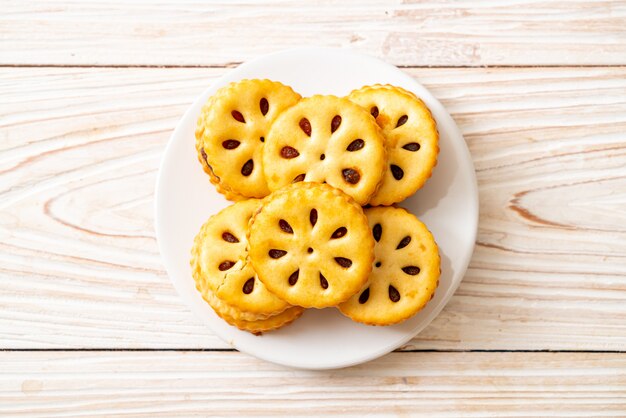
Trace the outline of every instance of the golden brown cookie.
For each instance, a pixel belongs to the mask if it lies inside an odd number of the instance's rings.
[[[207,288],[226,303],[235,307],[241,314],[230,313],[235,319],[250,320],[263,319],[281,312],[290,307],[287,303],[268,291],[258,279],[254,271],[247,261],[247,230],[249,221],[253,214],[261,205],[261,201],[256,199],[249,199],[231,205],[209,219],[201,228],[194,241],[192,252],[191,264],[193,277],[199,290]]]
[[[198,158],[217,190],[231,200],[240,200],[245,197],[263,197],[269,194],[262,167],[262,150],[270,125],[283,110],[299,101],[301,96],[289,87],[275,81],[254,79],[235,82],[220,89],[206,103],[199,118],[195,135]]]
[[[278,117],[269,131],[263,154],[263,166],[269,188],[273,191],[291,183],[301,181],[327,183],[353,197],[356,202],[364,206],[379,188],[386,165],[386,155],[383,136],[375,121],[368,112],[348,100],[331,96],[314,96],[302,100],[296,105],[288,109]]]
[[[412,93],[398,87],[375,85],[364,87],[351,93],[348,98],[369,111],[382,129],[385,137],[388,155],[388,167],[379,190],[370,200],[370,205],[389,205],[403,200],[411,195],[421,188],[430,176],[436,164],[439,150],[437,129],[435,121],[426,105]]]
[[[425,225],[412,214],[402,208],[390,207],[373,207],[365,210],[376,243],[374,267],[367,283],[360,292],[339,306],[340,311],[355,321],[371,325],[390,325],[404,321],[422,309],[432,298],[439,282],[440,268],[440,258],[437,246],[432,235]]]
[[[229,305],[219,298],[209,289],[205,289],[202,293],[204,299],[211,306],[218,316],[225,320],[229,324],[238,328],[255,334],[275,330],[291,323],[301,316],[304,311],[302,307],[291,307],[277,314],[264,319],[256,320],[250,320],[238,319],[237,315],[233,316],[233,313],[237,314],[237,309]]]
[[[270,291],[291,304],[306,307],[322,308],[336,305],[356,293],[366,281],[372,267],[374,241],[362,208],[343,192],[325,184],[302,182],[285,187],[269,196],[258,213],[252,218],[249,230],[249,256],[253,267],[261,280]]]

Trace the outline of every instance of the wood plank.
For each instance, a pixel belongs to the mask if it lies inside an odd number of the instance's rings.
[[[14,352],[0,354],[0,414],[13,417],[123,416],[127,417],[176,416],[355,416],[407,416],[426,411],[430,417],[623,417],[626,413],[626,354],[518,353],[395,353],[364,365],[336,371],[318,372],[291,370],[232,352]]]
[[[161,266],[153,229],[152,196],[159,160],[171,130],[188,105],[224,69],[182,69],[0,68],[0,348],[186,348],[226,346],[199,324],[178,298]],[[474,158],[480,187],[481,209],[478,244],[465,280],[443,313],[406,348],[475,349],[625,350],[626,346],[626,175],[626,68],[511,69],[412,69],[407,71],[428,86],[452,113],[464,134]]]
[[[497,0],[462,2],[442,0],[431,1],[409,0],[348,2],[336,0],[315,1],[228,2],[187,0],[174,3],[110,1],[28,1],[11,0],[3,2],[0,18],[0,64],[63,65],[152,65],[195,66],[231,65],[266,53],[313,43],[320,46],[349,47],[381,57],[394,64],[409,66],[587,65],[626,65],[626,3],[618,0],[587,0],[539,2],[532,0]]]

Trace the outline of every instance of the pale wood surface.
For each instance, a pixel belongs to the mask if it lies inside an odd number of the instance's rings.
[[[232,352],[63,352],[65,353],[11,353],[0,357],[0,412],[12,417],[101,417],[122,415],[126,417],[151,417],[158,414],[174,417],[201,416],[263,416],[268,417],[313,415],[346,416],[410,416],[419,411],[430,417],[543,417],[548,416],[623,417],[626,410],[626,356],[616,354],[566,353],[395,353],[364,365],[331,372],[313,372],[287,369]]]
[[[128,417],[150,417],[159,412],[170,417],[201,416],[317,416],[321,415],[362,417],[366,415],[407,416],[421,410],[431,417],[520,417],[571,416],[623,417],[626,412],[626,357],[618,354],[564,353],[395,353],[370,363],[336,372],[313,372],[287,369],[231,352],[144,352],[54,353],[11,353],[0,358],[0,412],[12,417],[33,416],[75,417],[89,410],[89,417],[121,415]]]
[[[0,351],[0,416],[161,416],[344,414],[459,416],[626,416],[626,1],[537,2],[526,0],[487,1],[467,1],[347,2],[177,2],[2,2],[0,16]],[[228,347],[200,325],[177,296],[162,267],[153,231],[153,192],[159,161],[172,129],[195,96],[235,63],[283,48],[313,43],[320,45],[349,46],[402,66],[441,99],[460,127],[471,150],[479,182],[481,209],[476,251],[459,290],[438,318],[402,351],[352,369],[318,373],[289,370],[231,351],[215,351]]]
[[[272,1],[268,2],[187,0],[174,3],[146,1],[35,1],[5,0],[0,18],[0,63],[40,65],[192,65],[215,66],[231,65],[276,50],[314,43],[329,46],[348,46],[383,58],[396,65],[417,66],[548,65],[622,65],[626,54],[626,1],[586,0],[538,1],[533,0],[429,1],[328,0],[310,1]]]
[[[161,153],[175,123],[193,98],[225,69],[9,69],[0,71],[5,99],[1,103],[2,127],[0,178],[1,235],[0,292],[0,346],[4,348],[39,348],[62,347],[87,348],[193,348],[226,346],[201,326],[181,302],[163,270],[154,237],[152,194]],[[472,151],[480,188],[481,209],[478,242],[470,268],[457,293],[441,315],[409,346],[442,349],[567,349],[622,350],[626,348],[626,212],[626,68],[564,68],[556,69],[408,69],[440,98],[458,123]]]

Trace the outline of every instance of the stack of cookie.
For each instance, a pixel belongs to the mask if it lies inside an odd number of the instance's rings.
[[[243,80],[220,89],[203,108],[196,132],[196,146],[200,163],[219,192],[236,203],[213,216],[203,225],[194,242],[191,263],[197,289],[220,317],[240,329],[258,333],[279,328],[297,319],[305,308],[337,307],[352,320],[372,325],[389,325],[403,321],[422,309],[433,296],[439,280],[440,260],[436,243],[425,225],[409,212],[393,205],[405,199],[425,184],[437,162],[438,136],[435,122],[425,104],[412,93],[395,86],[366,86],[343,98],[332,96],[315,96],[303,98],[289,87],[270,80]]]

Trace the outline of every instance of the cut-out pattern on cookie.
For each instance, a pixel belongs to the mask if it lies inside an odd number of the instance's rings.
[[[229,314],[237,319],[248,320],[264,319],[281,312],[289,307],[287,303],[269,292],[263,284],[256,278],[256,274],[247,261],[247,233],[249,221],[253,214],[260,206],[260,200],[250,199],[230,206],[213,216],[203,225],[194,241],[191,264],[193,276],[199,289],[208,289],[234,309]]]
[[[196,145],[201,163],[218,190],[231,200],[240,200],[245,197],[261,198],[270,193],[262,169],[262,151],[269,128],[280,113],[300,100],[300,96],[289,87],[277,82],[266,80],[243,80],[228,85],[220,89],[209,100],[203,109],[196,130]]]
[[[334,306],[355,294],[362,286],[372,268],[374,242],[362,208],[342,192],[327,185],[314,183],[297,183],[275,193],[268,198],[260,212],[254,216],[249,230],[250,260],[260,279],[271,291],[291,304],[318,308]]]
[[[351,93],[347,98],[369,110],[383,131],[388,153],[388,168],[379,189],[370,201],[371,205],[389,205],[403,200],[411,195],[421,188],[430,176],[436,163],[439,150],[438,141],[438,134],[435,121],[426,105],[412,93],[397,87],[376,85],[364,87]]]
[[[281,114],[272,126],[267,137],[263,154],[264,170],[270,190],[277,190],[295,180],[313,182],[326,183],[343,191],[355,199],[360,204],[366,204],[377,189],[387,168],[386,155],[382,134],[374,119],[363,109],[348,100],[330,96],[314,96],[303,100]]]
[[[374,207],[365,210],[375,243],[375,267],[361,291],[338,307],[343,313],[356,321],[372,325],[389,325],[403,321],[422,309],[433,296],[438,283],[440,271],[440,260],[437,247],[431,234],[423,223],[404,209],[393,207]]]

